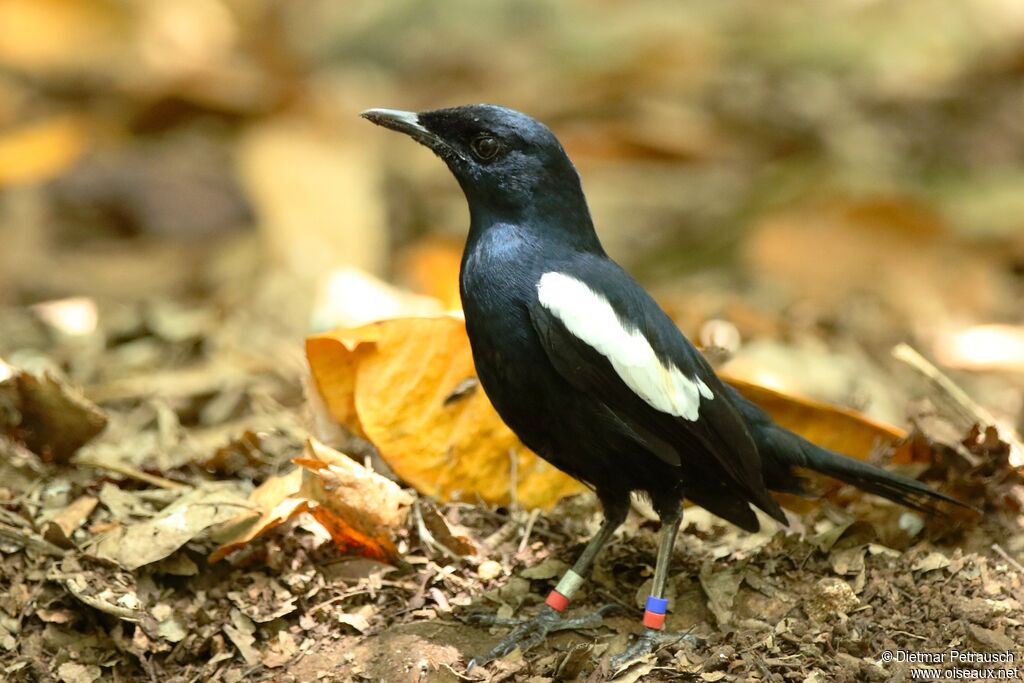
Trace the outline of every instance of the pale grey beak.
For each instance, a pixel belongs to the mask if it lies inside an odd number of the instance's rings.
[[[381,108],[376,108],[363,111],[360,116],[378,125],[411,135],[415,133],[430,135],[430,132],[419,123],[418,114],[414,112]]]
[[[381,108],[365,110],[359,115],[377,125],[397,131],[408,135],[425,146],[431,149],[449,163],[465,162],[465,158],[462,153],[447,143],[438,135],[427,128],[420,122],[418,113],[414,112]]]

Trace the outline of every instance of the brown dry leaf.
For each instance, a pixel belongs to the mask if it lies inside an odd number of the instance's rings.
[[[448,500],[478,495],[485,501],[507,505],[511,497],[510,455],[516,456],[516,498],[527,507],[551,507],[559,498],[582,490],[582,485],[549,465],[523,446],[498,416],[480,388],[454,393],[476,374],[463,321],[453,317],[391,319],[356,329],[335,331],[307,338],[306,349],[314,380],[332,416],[355,433],[371,441],[396,474],[422,493]]]
[[[477,546],[469,536],[465,534],[456,535],[452,530],[447,520],[440,514],[435,505],[424,499],[419,506],[419,511],[425,528],[435,541],[448,550],[458,556],[470,556],[478,553]]]
[[[91,683],[100,679],[102,675],[102,669],[97,665],[86,665],[69,661],[59,665],[57,674],[62,683]]]
[[[130,572],[107,563],[68,553],[58,566],[51,569],[50,580],[59,581],[75,599],[91,608],[125,621],[150,625],[150,617],[141,597],[136,579]]]
[[[89,516],[98,504],[99,499],[93,496],[83,495],[73,501],[46,521],[42,529],[42,534],[45,539],[58,546],[67,549],[74,546],[71,538],[74,532],[85,523]]]
[[[947,568],[950,564],[950,558],[942,552],[934,551],[922,557],[915,561],[911,568],[914,571],[918,571],[927,572]]]
[[[264,666],[268,668],[279,668],[287,663],[298,653],[298,645],[292,635],[286,631],[279,631],[277,639],[271,642],[263,654],[261,660]]]
[[[250,621],[239,626],[240,617],[236,617],[234,610],[232,615],[237,625],[226,625],[222,628],[224,632],[239,651],[247,665],[252,666],[257,666],[260,662],[260,656],[258,650],[254,647],[255,639],[253,632],[254,628]]]
[[[115,562],[130,570],[161,560],[210,527],[236,517],[240,509],[248,506],[240,484],[233,482],[208,482],[186,493],[149,520],[140,523],[118,527],[103,535],[90,544],[88,551],[92,555]]]
[[[67,385],[47,375],[41,378],[6,365],[0,368],[0,405],[4,409],[0,416],[0,431],[5,431],[39,455],[61,461],[67,460],[83,445],[104,430],[107,423],[106,415],[94,404]]]
[[[58,116],[0,134],[0,187],[21,184],[39,183],[55,177],[70,167],[80,156],[85,148],[86,138],[82,123],[78,119],[68,116]]]
[[[393,560],[398,554],[391,538],[394,530],[404,524],[412,498],[393,482],[363,467],[351,459],[311,438],[307,443],[304,457],[294,460],[303,467],[269,480],[252,492],[249,501],[251,507],[260,510],[261,514],[240,516],[219,539],[223,544],[210,555],[210,561],[217,561],[282,523],[303,512],[308,512],[325,528],[339,547],[376,559]]]

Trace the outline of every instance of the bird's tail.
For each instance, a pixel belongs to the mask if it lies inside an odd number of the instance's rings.
[[[758,442],[765,445],[766,483],[772,489],[797,493],[803,492],[803,481],[795,469],[802,468],[823,474],[863,490],[919,511],[928,512],[942,511],[939,502],[970,508],[971,507],[914,479],[891,472],[869,463],[846,456],[818,446],[775,424],[755,427],[765,431]]]

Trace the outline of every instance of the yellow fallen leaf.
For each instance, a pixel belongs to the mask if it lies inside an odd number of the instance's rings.
[[[62,75],[88,73],[106,67],[108,75],[116,57],[126,55],[130,45],[129,34],[132,24],[132,10],[105,0],[0,0],[0,24],[3,28],[3,38],[0,42],[0,65],[37,75],[58,73]]]
[[[85,147],[85,131],[80,121],[71,116],[59,116],[16,129],[0,135],[0,187],[12,185],[39,183],[55,177],[68,168],[78,159]]]
[[[482,390],[472,382],[476,376],[464,323],[455,317],[397,319],[309,337],[305,346],[313,377],[331,415],[342,424],[372,442],[397,475],[421,492],[444,499],[479,499],[504,505],[510,501],[512,456],[515,460],[517,501],[528,507],[550,507],[563,496],[583,490],[582,484],[563,474],[523,446],[496,413]]]

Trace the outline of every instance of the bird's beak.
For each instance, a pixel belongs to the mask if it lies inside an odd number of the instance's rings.
[[[435,150],[444,143],[438,136],[427,129],[419,122],[418,113],[389,109],[378,108],[364,111],[359,115],[377,125],[407,134],[423,144]]]

